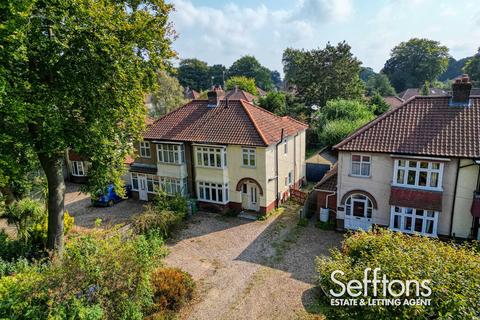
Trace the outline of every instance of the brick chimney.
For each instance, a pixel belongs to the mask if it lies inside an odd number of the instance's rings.
[[[456,79],[452,86],[452,93],[451,104],[455,106],[468,106],[470,99],[470,92],[472,88],[472,84],[471,83],[468,75],[465,74],[460,77]]]
[[[212,87],[212,90],[208,91],[207,95],[208,99],[208,107],[216,107],[218,104],[221,98],[224,94],[224,93],[221,86],[219,85],[214,85],[216,86]]]

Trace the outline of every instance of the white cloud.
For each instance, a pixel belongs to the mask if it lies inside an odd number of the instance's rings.
[[[331,21],[338,22],[346,21],[353,14],[353,9],[352,0],[300,0],[297,11],[292,14],[292,18],[295,20],[299,20],[308,19],[308,20],[316,23],[329,22]]]

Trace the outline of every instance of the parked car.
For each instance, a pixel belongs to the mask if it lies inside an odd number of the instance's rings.
[[[117,203],[123,200],[127,199],[131,197],[132,193],[131,189],[132,189],[131,185],[126,185],[125,188],[125,197],[121,197],[115,192],[114,185],[111,184],[107,186],[106,191],[105,193],[98,192],[98,194],[94,199],[92,196],[92,205],[97,206],[105,206],[111,207],[115,205]]]

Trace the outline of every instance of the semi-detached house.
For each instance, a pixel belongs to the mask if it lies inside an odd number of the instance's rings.
[[[454,82],[452,96],[415,96],[400,106],[386,113],[358,130],[334,147],[338,152],[338,164],[317,184],[318,207],[328,207],[336,214],[337,229],[367,229],[375,224],[403,232],[432,236],[441,236],[479,239],[480,193],[480,96],[472,96],[470,80],[466,76]]]
[[[150,200],[159,188],[170,194],[180,194],[198,199],[201,207],[217,210],[249,210],[264,213],[274,208],[276,204],[286,198],[291,187],[297,187],[305,178],[305,137],[307,125],[288,116],[282,117],[273,114],[243,99],[225,99],[225,93],[217,87],[208,92],[208,99],[192,101],[155,121],[144,135],[144,140],[137,144],[138,156],[130,166],[130,176],[134,196],[141,200]]]

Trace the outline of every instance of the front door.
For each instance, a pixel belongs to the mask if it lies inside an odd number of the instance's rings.
[[[367,230],[372,226],[372,209],[371,203],[369,199],[362,195],[354,195],[347,200],[345,220],[345,228],[350,229],[356,230],[360,229]]]
[[[245,183],[242,187],[242,205],[243,209],[254,211],[258,211],[259,209],[258,188],[255,184],[251,183]]]
[[[143,201],[148,201],[148,196],[147,183],[146,176],[144,175],[140,175],[139,173],[138,177],[139,185],[139,199]]]

